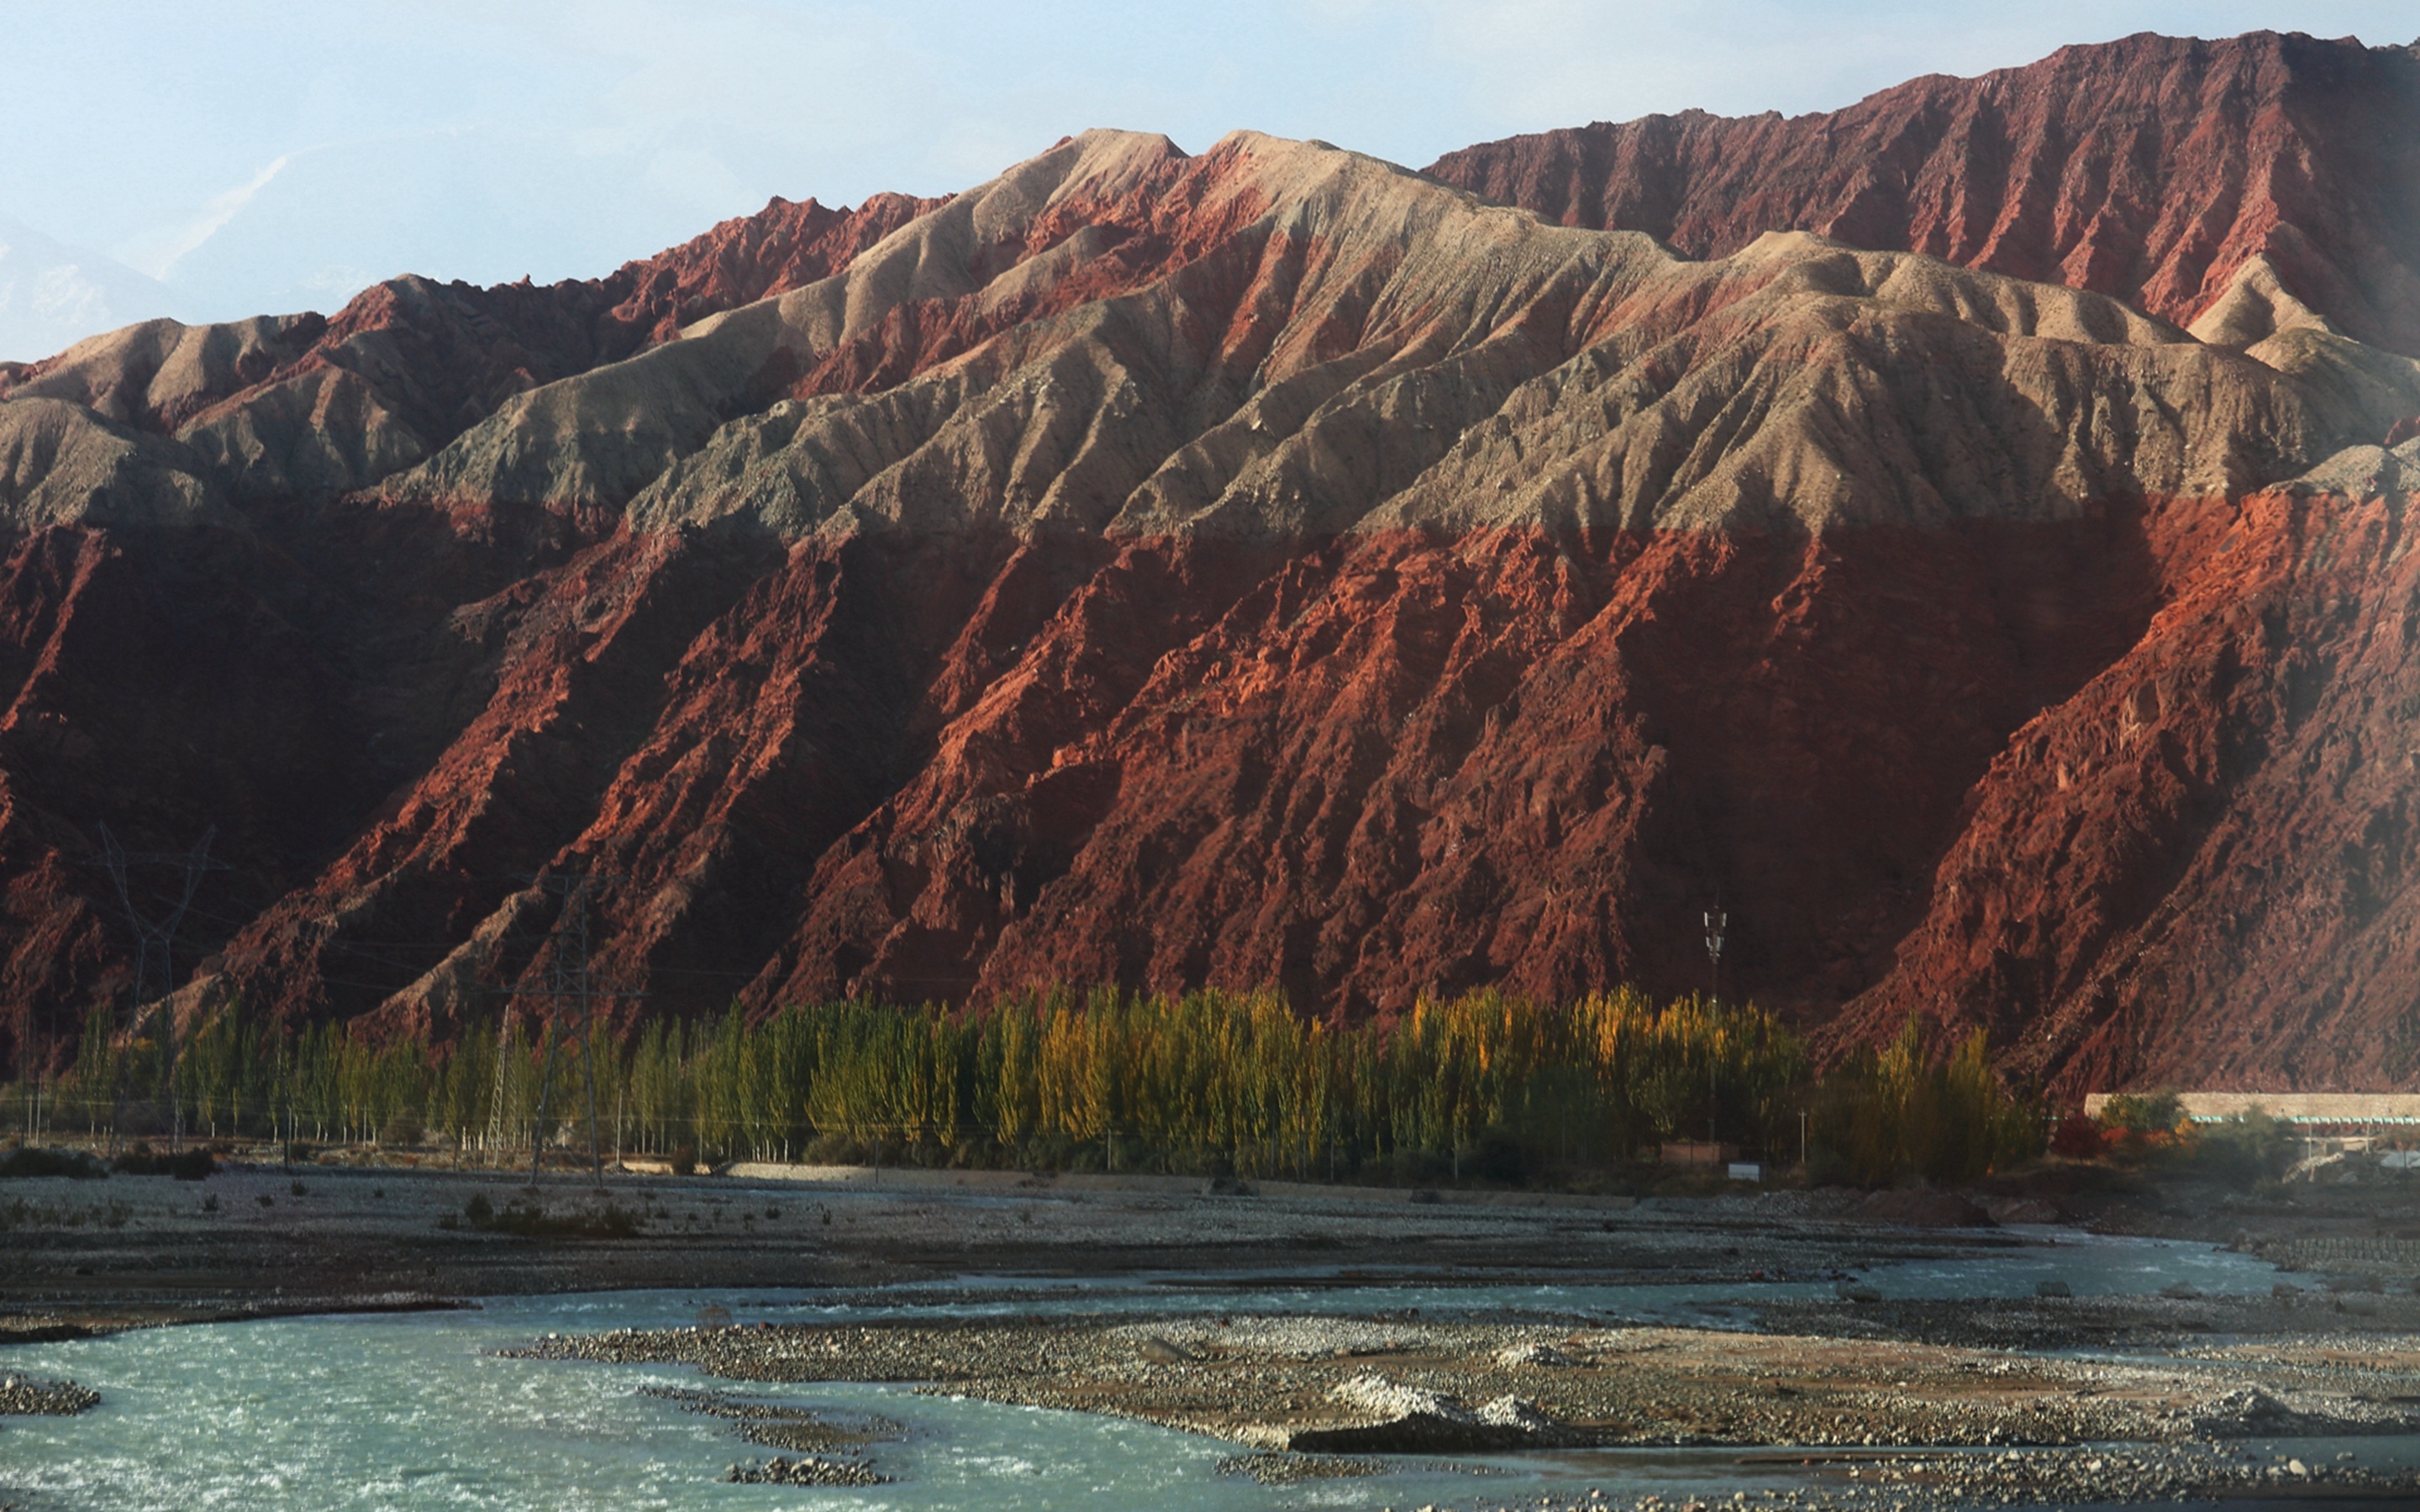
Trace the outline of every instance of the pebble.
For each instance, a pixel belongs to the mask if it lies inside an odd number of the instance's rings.
[[[0,1378],[0,1415],[75,1415],[99,1405],[100,1394],[68,1380],[39,1380],[13,1374]]]
[[[862,1461],[816,1456],[804,1456],[794,1459],[780,1456],[754,1466],[732,1464],[724,1478],[728,1483],[828,1487],[863,1487],[889,1483],[890,1477],[881,1475]]]
[[[1389,1473],[1395,1467],[1388,1461],[1372,1458],[1283,1452],[1264,1452],[1232,1457],[1219,1460],[1215,1470],[1221,1475],[1246,1475],[1264,1486],[1290,1486],[1316,1480],[1372,1476]]]

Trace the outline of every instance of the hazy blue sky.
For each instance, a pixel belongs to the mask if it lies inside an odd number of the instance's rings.
[[[312,4],[0,0],[0,79],[12,141],[0,157],[0,276],[13,222],[21,273],[54,241],[114,258],[160,284],[118,277],[107,298],[50,307],[55,320],[133,319],[151,297],[196,318],[338,304],[364,284],[405,270],[484,281],[597,274],[781,195],[846,204],[881,188],[931,193],[977,182],[1066,133],[1097,124],[1159,130],[1196,150],[1234,126],[1327,140],[1416,165],[1459,145],[1517,131],[1699,106],[1725,113],[1831,109],[1923,71],[1974,73],[2143,29],[2216,37],[2264,26],[2400,44],[2420,31],[2420,6],[2367,0],[2052,1],[1982,7],[1888,0],[1586,3],[1582,0],[1228,0],[1220,5],[990,4],[939,0],[335,0]]]

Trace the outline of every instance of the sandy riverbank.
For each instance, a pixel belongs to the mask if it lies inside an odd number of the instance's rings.
[[[551,1172],[533,1193],[523,1174],[374,1166],[282,1167],[232,1164],[201,1182],[154,1177],[0,1181],[0,1336],[52,1331],[502,1294],[687,1287],[848,1287],[980,1273],[1105,1276],[1170,1270],[1207,1273],[1335,1268],[1491,1277],[1582,1275],[1607,1284],[1833,1275],[1912,1256],[1986,1250],[2016,1242],[1990,1229],[1912,1232],[1848,1220],[1850,1195],[1775,1193],[1717,1202],[1313,1188],[1214,1191],[1204,1182],[1126,1177],[1039,1179],[1012,1173],[841,1172],[834,1180],[615,1175],[599,1190],[584,1179]],[[625,1228],[606,1238],[476,1227],[466,1214],[474,1198],[495,1212],[539,1208],[559,1230],[618,1212]]]
[[[457,1170],[419,1164],[227,1165],[201,1182],[153,1177],[0,1180],[0,1335],[349,1306],[425,1305],[431,1299],[640,1288],[862,1286],[974,1273],[1107,1276],[1173,1269],[1200,1273],[1326,1269],[1490,1278],[1581,1276],[1604,1285],[1835,1278],[1903,1258],[1995,1253],[2022,1240],[1999,1228],[1916,1228],[1874,1219],[1875,1199],[1848,1192],[1749,1189],[1705,1199],[1262,1184],[1244,1190],[1176,1178],[750,1166],[725,1176],[610,1174],[600,1190],[583,1176],[551,1169],[534,1191],[524,1171]],[[2059,1195],[2018,1198],[2019,1210],[2096,1229],[2230,1243],[2321,1283],[2405,1297],[2420,1274],[2420,1182],[2376,1188],[2307,1188],[2257,1200],[2224,1193]],[[1898,1309],[1894,1327],[1912,1337],[2040,1345],[2040,1334],[2023,1310]],[[474,1197],[493,1211],[544,1209],[551,1233],[476,1227],[465,1214]],[[2143,1323],[2132,1314],[2095,1322],[2074,1341],[2114,1343]],[[623,1220],[610,1236],[593,1221],[610,1213]],[[1797,1328],[1807,1319],[1777,1316],[1767,1326]]]

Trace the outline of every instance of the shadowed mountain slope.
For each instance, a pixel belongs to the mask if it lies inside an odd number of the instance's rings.
[[[758,231],[721,227],[728,306],[690,319],[670,273],[613,355],[596,334],[546,380],[470,393],[457,365],[399,344],[393,375],[304,359],[343,322],[268,321],[102,339],[30,371],[0,407],[0,989],[32,1046],[126,980],[89,826],[164,848],[217,824],[225,858],[176,975],[189,1014],[240,995],[279,1015],[461,1030],[552,949],[541,868],[593,868],[597,972],[661,1014],[844,993],[979,1002],[1038,980],[1283,986],[1305,1011],[1364,1014],[1482,981],[1558,997],[1622,980],[1670,992],[1703,980],[1694,920],[1718,891],[1735,922],[1724,981],[1844,1039],[1891,1033],[1909,1012],[1982,1024],[2061,1086],[2204,1069],[2330,1080],[2400,1075],[2408,1051],[2378,1036],[2413,968],[2395,725],[2420,705],[2398,522],[2420,473],[2420,363],[2355,339],[2278,277],[2236,277],[2226,311],[2191,330],[2102,293],[1782,229],[1695,260],[1645,234],[1554,224],[1348,151],[1240,133],[1196,156],[1148,134],[1087,132],[948,201],[829,222],[829,261],[770,259]],[[391,307],[529,299],[397,283]]]

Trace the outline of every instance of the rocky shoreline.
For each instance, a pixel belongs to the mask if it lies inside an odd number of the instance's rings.
[[[1876,1455],[1855,1461],[1817,1461],[1781,1454],[1755,1458],[1744,1463],[1821,1469],[1831,1478],[1820,1486],[1673,1501],[1652,1494],[1619,1501],[1595,1494],[1580,1498],[1545,1498],[1514,1506],[1472,1503],[1474,1512],[1606,1512],[1624,1504],[1635,1512],[1744,1512],[1747,1506],[1786,1507],[1794,1512],[1979,1512],[1989,1509],[2066,1507],[2079,1505],[2163,1505],[2211,1502],[2256,1507],[2409,1507],[2420,1485],[2411,1473],[2361,1466],[2355,1456],[2310,1465],[2289,1455],[2241,1454],[2229,1446],[2179,1445],[2155,1447],[2104,1446],[1976,1455]]]
[[[2150,1502],[2288,1487],[2420,1493],[2411,1473],[2356,1464],[2243,1458],[2269,1438],[2420,1435],[2412,1385],[2420,1381],[2420,1338],[2307,1335],[2266,1361],[2240,1351],[2202,1359],[2120,1363],[1905,1341],[1668,1328],[1298,1317],[1021,1319],[976,1323],[696,1328],[550,1337],[510,1352],[524,1357],[621,1363],[687,1363],[725,1380],[912,1381],[919,1392],[1124,1416],[1225,1439],[1249,1450],[1221,1467],[1271,1483],[1383,1473],[1383,1457],[1589,1447],[1733,1446],[1824,1479],[1852,1503],[1873,1493],[1947,1506],[2037,1501]]]

